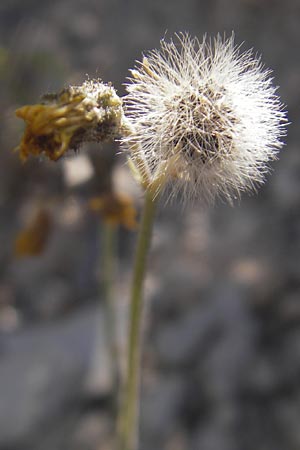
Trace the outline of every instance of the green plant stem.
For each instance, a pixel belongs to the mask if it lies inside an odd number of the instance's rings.
[[[145,195],[145,201],[138,238],[134,267],[130,304],[129,321],[129,329],[127,355],[127,370],[124,389],[123,402],[121,406],[119,426],[119,450],[137,450],[138,440],[138,422],[139,404],[140,360],[141,336],[141,328],[143,304],[143,287],[146,268],[147,256],[150,245],[156,206],[156,201],[151,193],[148,190]]]
[[[118,230],[116,225],[104,223],[103,232],[103,257],[102,261],[103,273],[103,286],[106,315],[106,334],[108,345],[110,362],[109,360],[111,374],[113,398],[113,408],[115,409],[118,402],[118,388],[120,379],[119,374],[118,356],[116,338],[116,320],[114,298],[113,288],[116,260],[116,252],[117,234]]]

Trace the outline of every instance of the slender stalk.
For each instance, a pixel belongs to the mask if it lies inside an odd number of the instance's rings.
[[[127,356],[127,371],[125,383],[125,388],[123,396],[123,402],[121,406],[119,426],[119,450],[137,450],[138,440],[138,423],[139,403],[140,365],[141,333],[141,328],[143,305],[143,286],[144,282],[147,258],[151,240],[152,230],[155,213],[156,202],[151,192],[147,191],[145,195],[145,201],[139,233],[135,259],[131,294],[129,320],[129,330]]]
[[[103,283],[104,297],[106,312],[106,335],[108,343],[109,354],[110,362],[109,360],[112,381],[113,403],[113,408],[115,409],[118,402],[119,370],[117,349],[116,336],[116,321],[114,299],[113,287],[116,259],[117,226],[109,223],[104,223],[103,232],[103,257],[102,261],[103,273]]]

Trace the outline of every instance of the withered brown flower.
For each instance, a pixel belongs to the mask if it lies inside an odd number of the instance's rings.
[[[16,111],[17,117],[21,118],[27,123],[22,140],[17,149],[23,161],[27,160],[29,155],[37,156],[43,154],[53,161],[58,160],[69,149],[77,150],[83,142],[100,142],[113,139],[119,135],[122,118],[122,102],[112,86],[94,80],[85,82],[80,86],[71,86],[56,94],[51,94],[44,96],[42,104],[23,106]]]

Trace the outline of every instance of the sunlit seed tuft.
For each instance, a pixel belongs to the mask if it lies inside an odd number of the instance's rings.
[[[281,138],[285,134],[286,116],[268,70],[263,68],[260,60],[250,51],[243,53],[234,44],[233,36],[226,40],[219,36],[212,41],[192,39],[186,34],[176,35],[176,42],[162,40],[160,49],[149,52],[132,72],[132,77],[127,85],[128,95],[124,98],[126,116],[131,126],[130,132],[123,140],[123,147],[128,151],[131,164],[139,174],[144,187],[154,187],[158,193],[169,185],[172,195],[183,189],[185,199],[199,197],[208,203],[219,196],[227,199],[230,203],[244,191],[251,190],[264,181],[269,161],[274,160],[283,144]]]

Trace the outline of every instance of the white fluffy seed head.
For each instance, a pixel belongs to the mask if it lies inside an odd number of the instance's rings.
[[[286,116],[270,77],[270,71],[264,69],[259,58],[255,57],[251,51],[241,53],[239,48],[235,46],[233,37],[224,40],[219,36],[212,41],[192,39],[186,34],[176,35],[176,42],[162,40],[160,49],[149,52],[132,72],[132,77],[127,85],[128,94],[124,99],[126,116],[131,126],[131,134],[123,139],[123,145],[129,152],[131,161],[147,182],[155,186],[158,193],[169,185],[172,196],[180,190],[184,191],[183,199],[199,197],[208,203],[219,196],[231,202],[243,191],[252,189],[262,182],[268,169],[268,162],[275,159],[278,152],[283,144],[281,138],[285,134]]]

